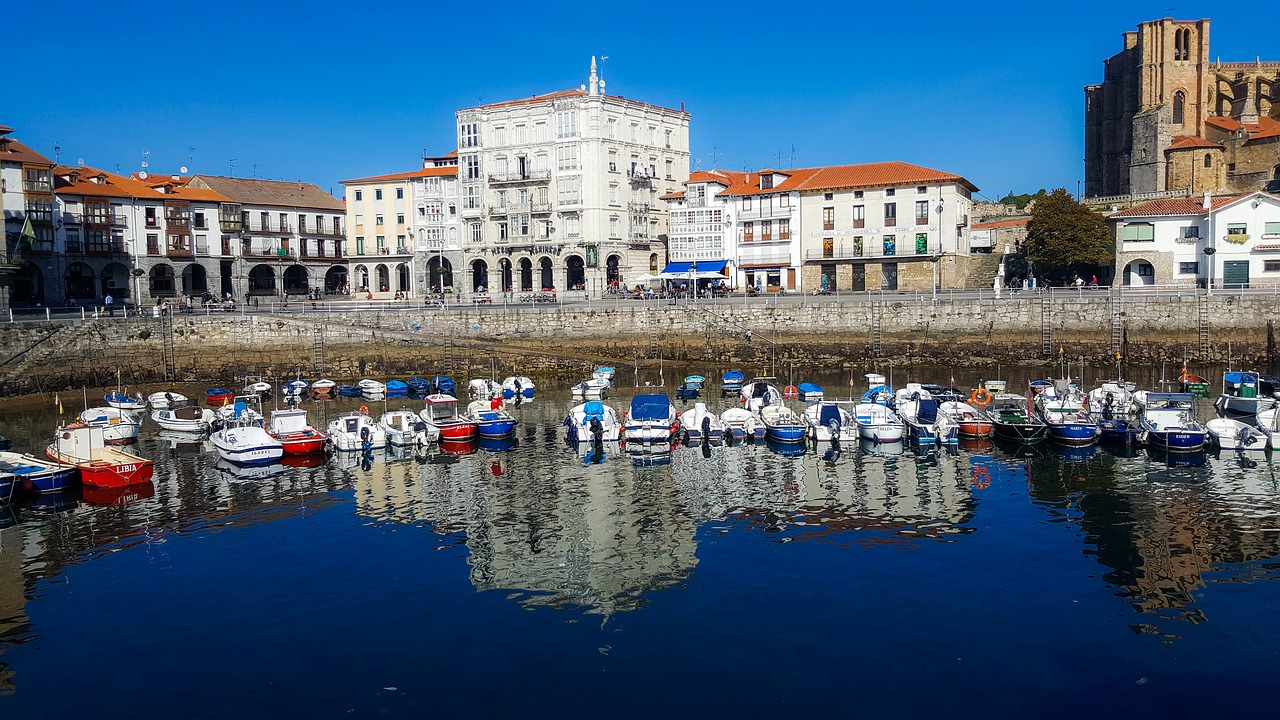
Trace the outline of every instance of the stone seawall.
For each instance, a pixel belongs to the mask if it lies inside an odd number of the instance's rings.
[[[863,364],[878,357],[956,365],[1049,364],[1061,352],[1105,365],[1113,361],[1116,340],[1132,361],[1180,360],[1186,355],[1199,364],[1265,365],[1276,359],[1269,323],[1280,315],[1280,298],[1256,296],[1126,298],[1115,304],[1107,294],[1084,292],[1078,297],[1048,299],[1030,295],[994,300],[913,299],[881,302],[834,301],[802,304],[599,304],[592,306],[457,308],[349,313],[305,312],[283,315],[192,315],[172,319],[175,380],[226,382],[249,375],[314,377],[318,346],[325,376],[340,380],[370,376],[490,373],[576,373],[597,363],[630,364],[685,363],[707,370],[732,365],[766,367],[772,362],[835,368]],[[166,380],[161,321],[150,318],[118,318],[53,323],[11,323],[0,334],[0,392],[7,395],[114,384],[118,367],[125,382],[134,386]],[[1207,352],[1201,352],[1199,303],[1205,303],[1208,333]],[[1042,354],[1045,326],[1050,331],[1050,359]]]

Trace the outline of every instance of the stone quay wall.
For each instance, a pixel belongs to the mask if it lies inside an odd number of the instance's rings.
[[[1280,298],[1265,296],[1215,296],[1205,299],[1208,321],[1206,351],[1201,351],[1198,301],[1194,295],[1123,299],[1115,304],[1105,291],[1050,298],[1027,294],[999,299],[965,300],[921,296],[872,302],[822,299],[793,304],[642,303],[638,301],[565,306],[525,306],[336,312],[314,311],[274,315],[213,314],[174,317],[172,322],[173,380],[227,383],[249,376],[316,378],[317,337],[322,338],[322,375],[341,381],[363,377],[512,374],[575,376],[597,364],[635,365],[686,364],[705,372],[732,365],[755,368],[792,363],[797,367],[846,368],[884,359],[966,366],[1008,365],[1051,366],[1061,353],[1105,367],[1114,360],[1116,338],[1127,358],[1134,362],[1190,359],[1198,365],[1260,366],[1274,364],[1276,351],[1271,325],[1280,314]],[[117,369],[130,387],[166,381],[161,320],[150,318],[104,318],[84,321],[9,323],[0,334],[0,392],[5,395],[115,385]],[[1042,353],[1045,319],[1051,335],[1048,358]]]

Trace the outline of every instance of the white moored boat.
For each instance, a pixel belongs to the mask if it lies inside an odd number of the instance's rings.
[[[248,414],[248,408],[245,402],[239,401],[231,404],[232,413],[225,426],[211,434],[210,441],[222,459],[241,465],[249,465],[271,463],[284,455],[283,444],[269,435],[261,425],[261,415],[257,415],[257,420]]]
[[[439,431],[421,419],[417,412],[407,409],[401,409],[384,413],[380,418],[378,423],[386,434],[386,440],[389,445],[400,447],[425,447],[439,438]]]
[[[370,379],[362,379],[356,384],[360,389],[362,395],[366,397],[374,397],[384,395],[386,391],[386,386],[384,383]]]
[[[187,403],[189,399],[184,395],[175,391],[159,391],[148,396],[147,401],[152,410],[160,410],[178,407]]]
[[[745,409],[753,413],[759,414],[763,408],[772,405],[781,404],[783,400],[782,392],[778,389],[774,383],[776,379],[772,377],[757,377],[748,382],[743,384],[739,393]]]
[[[494,380],[477,378],[469,381],[468,386],[468,393],[472,399],[481,400],[486,400],[503,397],[504,391],[501,385]]]
[[[719,442],[723,440],[725,429],[725,424],[717,415],[707,409],[705,403],[697,402],[694,407],[679,415],[680,423],[691,443],[706,439],[712,442]]]
[[[857,437],[859,432],[858,425],[852,411],[855,404],[851,401],[839,401],[823,400],[808,405],[802,413],[802,417],[809,429],[808,436],[816,442],[842,441],[851,442]]]
[[[535,389],[535,385],[530,378],[523,376],[510,376],[503,379],[502,386],[504,397],[508,398],[523,397],[529,399],[534,397]]]
[[[1268,447],[1270,435],[1257,427],[1232,418],[1215,418],[1205,422],[1204,426],[1213,442],[1219,448],[1223,450],[1264,450]]]
[[[322,379],[314,382],[310,386],[313,397],[320,399],[327,399],[332,398],[335,392],[336,382],[328,379]]]
[[[572,393],[576,396],[599,396],[611,387],[615,372],[612,367],[602,367],[595,370],[590,379],[573,386]]]
[[[206,407],[194,406],[152,410],[151,418],[163,429],[173,431],[187,433],[201,433],[208,432],[218,416]]]
[[[678,421],[676,410],[669,397],[663,394],[642,394],[633,398],[628,412],[623,421],[622,433],[625,440],[629,443],[665,442],[670,439],[671,431]]]
[[[255,395],[262,399],[266,399],[272,397],[273,386],[269,383],[258,381],[246,385],[242,391],[242,395]]]
[[[112,407],[98,407],[86,409],[78,417],[80,423],[103,428],[104,442],[116,444],[132,442],[137,439],[141,426],[141,417],[139,413]]]
[[[351,412],[339,416],[328,425],[330,441],[335,449],[345,452],[375,450],[385,448],[387,441],[386,431],[381,427],[365,412]]]
[[[744,408],[729,408],[721,413],[720,418],[724,424],[726,433],[735,440],[754,439],[763,439],[765,435],[765,429],[759,418],[755,414]]]
[[[605,442],[618,440],[621,426],[616,413],[613,408],[596,399],[578,405],[571,408],[564,422],[568,429],[569,440],[575,442],[591,442],[597,440]]]

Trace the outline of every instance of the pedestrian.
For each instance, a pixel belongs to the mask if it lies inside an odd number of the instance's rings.
[[[753,334],[751,329],[747,329],[744,334],[745,342],[750,343],[752,339]]]
[[[1077,274],[1074,279],[1073,284],[1078,288],[1082,287],[1084,283],[1083,279]]]
[[[1090,286],[1096,288],[1098,285],[1098,281],[1096,275],[1093,275],[1090,284]]]
[[[107,310],[108,316],[114,316],[114,297],[109,293],[104,296],[104,304]]]

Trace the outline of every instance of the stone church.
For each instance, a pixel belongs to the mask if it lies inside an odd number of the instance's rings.
[[[1136,30],[1123,33],[1124,50],[1106,60],[1104,83],[1085,87],[1085,197],[1163,193],[1241,192],[1257,190],[1280,178],[1280,62],[1222,62],[1209,56],[1209,19],[1182,21],[1168,18],[1141,23]]]

